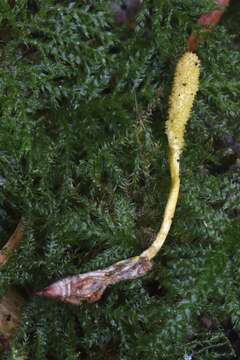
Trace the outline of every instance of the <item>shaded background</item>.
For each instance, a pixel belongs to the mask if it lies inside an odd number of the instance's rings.
[[[4,294],[9,285],[17,285],[27,299],[20,326],[13,340],[11,350],[2,351],[2,359],[70,360],[81,359],[183,359],[185,353],[193,355],[193,359],[237,359],[240,353],[239,290],[240,273],[239,226],[239,75],[240,71],[239,34],[239,2],[234,0],[214,32],[205,34],[198,51],[202,64],[200,89],[186,134],[186,145],[182,162],[182,188],[174,223],[165,246],[155,261],[153,271],[143,279],[117,285],[108,290],[99,303],[74,307],[31,297],[33,292],[63,277],[107,266],[116,261],[139,253],[151,243],[160,225],[169,187],[165,125],[170,89],[176,62],[187,46],[187,39],[199,15],[214,8],[208,1],[146,0],[132,24],[115,24],[110,4],[105,1],[22,1],[2,2],[0,16],[0,216],[0,246],[4,245],[22,215],[28,220],[28,227],[24,241],[0,273],[0,294]]]

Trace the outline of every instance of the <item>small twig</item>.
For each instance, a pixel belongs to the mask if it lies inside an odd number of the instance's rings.
[[[21,308],[24,302],[23,297],[13,288],[9,288],[6,293],[1,299],[0,304],[0,334],[2,341],[5,345],[6,349],[9,345],[9,339],[19,323],[21,312]],[[24,223],[21,218],[14,232],[9,239],[3,248],[0,252],[0,268],[6,263],[8,259],[11,254],[16,248],[20,242],[23,238],[24,232]]]
[[[9,239],[5,245],[0,252],[0,266],[3,266],[7,261],[10,255],[16,248],[22,239],[24,234],[24,224],[22,219],[21,219],[18,224],[14,232]]]
[[[198,353],[198,355],[210,350],[220,347],[227,345],[229,345],[229,341],[227,340],[226,339],[223,343],[213,344],[206,346],[200,350],[194,352],[194,355],[197,355]]]

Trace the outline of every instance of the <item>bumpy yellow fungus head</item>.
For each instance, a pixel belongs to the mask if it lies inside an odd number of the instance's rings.
[[[170,103],[169,110],[168,119],[166,123],[166,131],[170,147],[176,151],[180,154],[182,150],[184,143],[184,132],[187,121],[188,121],[193,104],[194,98],[196,94],[198,89],[200,70],[200,62],[196,54],[190,52],[186,52],[180,59],[177,65],[174,79],[172,93],[170,99]]]

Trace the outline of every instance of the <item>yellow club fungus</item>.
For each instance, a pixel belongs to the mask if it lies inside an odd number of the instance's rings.
[[[184,131],[192,109],[194,99],[198,89],[199,84],[200,66],[200,62],[196,54],[187,51],[180,59],[177,65],[173,85],[172,93],[170,99],[168,118],[166,125],[166,133],[168,138],[169,148],[169,162],[171,178],[171,188],[167,204],[165,209],[163,221],[161,227],[153,244],[145,251],[140,256],[146,257],[150,260],[156,255],[162,246],[168,234],[174,215],[178,197],[180,184],[180,158],[184,143]]]
[[[168,234],[173,218],[178,198],[180,183],[180,166],[179,162],[184,143],[184,133],[186,124],[189,118],[194,99],[198,89],[200,66],[197,55],[190,52],[186,52],[179,61],[177,65],[170,102],[168,118],[166,125],[166,132],[168,137],[169,147],[169,161],[171,177],[171,188],[161,227],[153,244],[139,256],[127,259],[116,263],[107,268],[86,273],[63,279],[36,293],[38,295],[62,301],[67,303],[79,305],[83,301],[94,302],[100,299],[105,289],[109,286],[125,280],[133,279],[144,276],[151,268],[151,260],[158,252],[162,246]]]

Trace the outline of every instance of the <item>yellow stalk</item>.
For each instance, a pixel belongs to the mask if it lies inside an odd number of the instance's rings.
[[[180,170],[179,163],[180,157],[184,143],[184,132],[198,87],[199,75],[199,59],[194,53],[186,52],[177,65],[174,81],[172,94],[170,98],[170,106],[168,118],[166,125],[166,132],[168,137],[169,147],[169,161],[171,177],[171,188],[161,227],[153,244],[145,251],[141,255],[118,262],[107,268],[63,279],[36,293],[37,295],[59,300],[68,303],[78,305],[83,301],[94,302],[100,299],[105,289],[109,286],[125,280],[135,279],[143,276],[150,270],[152,265],[151,260],[158,252],[162,246],[166,238],[170,228],[176,207],[179,191],[180,183]]]
[[[147,257],[149,260],[156,256],[156,255],[162,246],[167,236],[171,226],[175,211],[179,193],[180,183],[180,158],[184,143],[184,131],[192,109],[194,99],[198,89],[200,69],[200,63],[197,55],[190,52],[186,52],[179,61],[177,65],[174,79],[172,93],[170,99],[170,104],[168,118],[166,125],[166,133],[168,138],[169,148],[169,162],[171,178],[171,187],[167,204],[165,210],[162,224],[155,240],[151,246],[140,255],[142,257]]]

